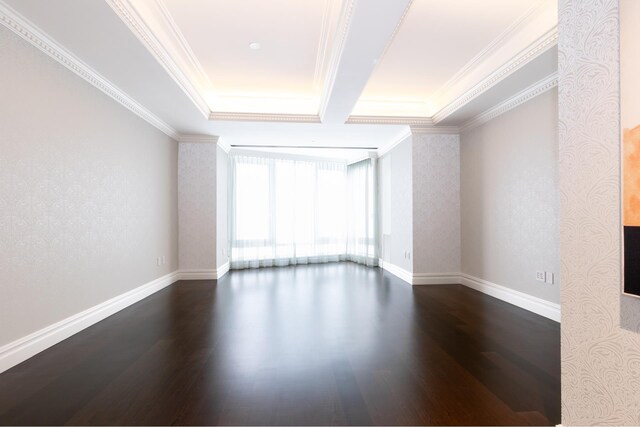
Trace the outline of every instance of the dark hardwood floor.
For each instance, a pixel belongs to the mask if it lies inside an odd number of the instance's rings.
[[[342,263],[232,272],[219,281],[181,281],[78,334],[0,375],[0,424],[23,425],[166,425],[170,424],[277,425],[536,425],[560,423],[560,326],[551,321],[459,285],[410,286],[386,272],[349,263]]]

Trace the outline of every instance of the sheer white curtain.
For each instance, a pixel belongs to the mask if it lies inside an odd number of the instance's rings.
[[[233,155],[230,159],[230,183],[231,187],[230,220],[231,268],[252,268],[266,266],[280,266],[292,264],[346,260],[346,189],[344,185],[346,178],[346,163],[327,161],[311,161],[239,155]]]
[[[371,266],[378,265],[377,224],[377,205],[376,196],[377,192],[376,169],[376,159],[371,158],[352,164],[347,167],[348,202],[347,207],[347,228],[348,232],[347,239],[347,254],[349,260]]]
[[[377,263],[375,237],[375,166],[371,159],[347,167],[346,162],[279,158],[255,155],[231,154],[229,176],[230,192],[229,208],[230,258],[231,268],[236,269],[349,260],[373,265]]]

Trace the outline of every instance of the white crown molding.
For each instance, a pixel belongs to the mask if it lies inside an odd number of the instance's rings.
[[[408,13],[413,3],[413,0],[409,0],[402,15],[392,33],[381,55],[377,60],[376,65],[380,63],[384,58],[387,52],[392,44]]]
[[[258,113],[226,112],[212,112],[209,117],[209,120],[226,121],[243,121],[266,122],[280,122],[303,123],[320,123],[320,117],[317,115],[293,114],[280,114]]]
[[[197,75],[201,84],[208,88],[212,86],[208,75],[207,75],[192,49],[170,13],[163,0],[155,0],[157,6],[171,34],[177,45],[182,50],[188,61],[190,66],[188,69]]]
[[[231,149],[232,148],[230,144],[229,144],[221,138],[217,141],[218,146],[226,153],[229,154],[229,153]]]
[[[340,13],[340,17],[338,21],[338,32],[332,49],[331,56],[323,86],[321,97],[319,112],[319,117],[324,117],[331,95],[337,75],[338,67],[345,49],[346,39],[350,31],[353,14],[357,0],[344,0],[343,6]]]
[[[0,373],[1,373],[81,331],[153,294],[179,280],[179,273],[176,271],[161,277],[125,293],[117,296],[97,305],[44,328],[8,344],[0,347]]]
[[[137,11],[130,0],[105,0],[107,3],[161,65],[169,75],[188,97],[202,114],[204,117],[208,117],[211,111],[207,103],[201,94],[201,88],[196,87],[193,83],[194,77],[189,75],[189,70],[193,70],[190,74],[200,75],[198,67],[191,67],[182,61],[179,65],[158,38],[148,26]],[[184,45],[180,42],[179,38],[175,42],[175,44],[188,58],[190,49],[184,50]],[[157,22],[164,22],[169,26],[171,25],[161,11],[160,16]]]
[[[539,0],[531,6],[520,18],[515,21],[488,45],[483,49],[458,71],[433,94],[433,99],[438,99],[443,95],[449,91],[459,83],[469,77],[477,67],[485,61],[493,54],[502,48],[509,39],[515,36],[517,32],[529,22],[545,5],[546,0]]]
[[[433,124],[432,118],[426,117],[395,116],[354,115],[353,115],[347,119],[346,124],[363,124],[408,125],[421,125],[428,126]]]
[[[516,94],[499,104],[469,120],[461,126],[460,131],[465,132],[477,127],[524,103],[545,92],[557,86],[558,82],[558,74],[556,72],[539,81],[520,92]]]
[[[433,122],[437,124],[468,103],[500,82],[549,49],[557,45],[558,39],[557,27],[555,27],[545,34],[502,66],[497,69],[492,73],[463,94],[439,110],[433,117]]]
[[[327,0],[323,14],[320,36],[316,56],[313,82],[314,92],[319,93],[322,89],[322,85],[326,79],[329,72],[329,67],[331,59],[332,46],[332,42],[335,38],[337,29],[337,23],[341,20],[340,7],[343,2],[339,0]]]
[[[74,73],[162,132],[172,138],[177,139],[179,135],[175,130],[132,98],[60,45],[30,22],[8,6],[0,1],[0,22],[12,31]]]
[[[413,135],[414,134],[435,134],[452,135],[452,134],[456,135],[460,133],[460,128],[457,126],[437,126],[433,125],[427,126],[413,125],[409,127]]]
[[[219,137],[214,135],[189,134],[182,134],[178,139],[180,143],[211,143],[215,144],[219,142]]]
[[[379,158],[385,155],[395,148],[398,145],[404,141],[408,138],[410,138],[412,134],[410,128],[406,128],[400,135],[383,146],[377,149],[377,154]]]

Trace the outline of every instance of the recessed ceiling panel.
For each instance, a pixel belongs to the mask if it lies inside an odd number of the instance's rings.
[[[423,103],[426,110],[430,99],[450,78],[524,15],[533,7],[541,2],[537,0],[414,0],[398,31],[372,75],[360,99],[362,104],[390,101],[397,103],[405,103],[412,109],[411,103]],[[361,104],[359,108],[367,108]]]
[[[316,0],[310,1],[288,0],[162,0],[169,13],[199,62],[210,81],[214,97],[232,97],[235,102],[248,101],[252,98],[282,99],[293,98],[307,99],[319,97],[329,45],[328,41],[335,26],[334,18],[339,10],[339,2],[334,0]]]

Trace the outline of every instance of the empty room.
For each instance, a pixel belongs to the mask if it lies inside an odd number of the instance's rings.
[[[640,0],[0,0],[0,425],[640,425],[640,83]]]

